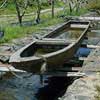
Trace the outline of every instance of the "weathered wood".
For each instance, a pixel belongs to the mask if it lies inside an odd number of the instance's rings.
[[[97,49],[100,49],[100,46],[96,45],[87,45],[87,48],[95,49],[99,48]]]
[[[10,71],[14,72],[18,72],[22,73],[25,72],[25,71],[17,69],[16,69],[12,66],[0,66],[0,72],[10,72]]]
[[[82,67],[64,67],[66,68],[62,68],[56,69],[56,71],[65,72],[76,72],[80,71]]]
[[[44,46],[46,44],[51,45],[49,44],[53,45],[51,44],[58,45],[64,45],[65,46],[71,43],[75,43],[75,40],[70,40],[60,39],[58,40],[54,39],[50,39],[44,40],[46,39],[42,40],[38,40],[38,44],[43,44],[44,42]]]
[[[93,68],[91,64],[90,66],[83,66],[84,68],[83,67],[82,71],[93,72],[100,72],[100,66],[94,67],[93,65]]]
[[[77,19],[82,20],[95,21],[100,21],[100,17],[82,17],[76,16],[72,17],[74,16],[70,16],[65,18],[68,19],[66,18],[73,19]]]
[[[41,71],[41,67],[45,61],[46,65],[46,70],[49,71],[47,70],[52,70],[56,68],[60,68],[65,62],[65,61],[70,59],[73,58],[74,55],[78,49],[81,45],[83,41],[86,36],[87,33],[90,26],[90,22],[70,21],[66,23],[61,26],[48,34],[42,37],[44,38],[48,38],[47,40],[43,39],[39,39],[39,40],[37,39],[31,43],[24,47],[19,50],[12,55],[9,62],[13,65],[11,66],[13,66],[18,69],[19,67],[19,69],[31,72],[36,73]],[[73,24],[84,25],[84,24],[88,26],[82,31],[80,31],[80,35],[75,42],[74,42],[70,44],[69,45],[67,40],[67,43],[65,39],[64,41],[62,40],[56,40],[56,36],[57,37],[62,34],[62,31],[66,29],[70,29],[70,25],[72,25]],[[62,45],[66,45],[60,48],[59,49],[59,44],[62,43]],[[49,45],[50,45],[52,44],[54,45],[49,48]],[[50,38],[55,38],[55,40],[54,40]],[[56,47],[58,48],[54,48],[54,46]],[[57,44],[58,46],[56,46]],[[46,48],[47,46],[48,48]]]
[[[81,29],[82,28],[83,29],[87,27],[87,25],[83,25],[71,24],[71,28],[73,28],[77,29],[77,28]]]
[[[71,77],[80,77],[85,76],[85,73],[77,72],[62,72],[58,71],[60,72],[47,72],[43,74],[46,75],[50,75],[58,77],[60,76],[61,77],[66,77],[64,76]]]
[[[72,43],[75,43],[76,40],[72,40],[58,39],[46,39],[42,40],[39,40],[39,44],[46,43],[44,44],[48,44],[48,46],[51,45],[57,45],[62,46],[66,46]],[[87,48],[94,49],[98,48],[99,50],[100,46],[96,45],[90,45],[84,44],[85,47]],[[83,44],[81,45],[82,47],[83,45]]]
[[[10,56],[14,53],[0,53],[0,55],[5,56]]]
[[[100,61],[100,57],[93,56],[91,57],[79,57],[79,60],[90,61],[96,61],[94,60],[99,61]]]
[[[73,39],[65,39],[53,38],[44,38],[41,40],[52,41],[68,41],[75,42],[77,40]]]
[[[97,30],[91,29],[90,32],[100,33],[100,30]]]

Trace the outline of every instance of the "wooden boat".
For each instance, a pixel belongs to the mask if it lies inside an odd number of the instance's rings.
[[[44,39],[36,40],[22,48],[16,52],[10,57],[10,61],[9,61],[15,68],[31,72],[35,72],[36,73],[42,71],[42,72],[50,70],[57,68],[59,68],[65,61],[70,59],[72,58],[79,47],[84,39],[86,35],[90,25],[90,22],[83,22],[73,21],[69,21],[53,31],[48,34],[47,34],[42,37]],[[64,29],[68,29],[67,30],[75,28],[79,29],[79,26],[78,28],[75,26],[79,25],[77,26],[81,25],[85,26],[80,28],[83,29],[83,30],[81,34],[76,41],[71,41],[71,43],[65,39],[58,39],[55,37],[59,36]]]

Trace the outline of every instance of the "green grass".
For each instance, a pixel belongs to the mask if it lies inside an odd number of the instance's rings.
[[[15,5],[13,2],[13,0],[9,1],[8,0],[8,4],[2,8],[0,10],[0,15],[5,14],[5,15],[10,14],[16,14],[16,10]],[[32,6],[28,6],[27,11],[26,9],[26,13],[29,13],[36,12],[37,8],[37,4],[38,3],[34,2],[33,1]],[[50,6],[48,2],[47,4],[47,0],[43,0],[41,4],[41,8],[42,10],[45,9],[51,8],[51,4]],[[64,4],[62,2],[56,1],[55,3],[55,7],[62,7]],[[2,4],[1,2],[0,5]]]
[[[56,17],[52,19],[50,15],[51,14],[44,14],[40,17],[42,17],[42,20],[40,24],[30,26],[26,26],[20,27],[19,25],[15,25],[13,26],[9,24],[10,25],[8,25],[3,26],[3,28],[5,31],[4,39],[3,37],[0,41],[0,43],[10,42],[12,39],[21,37],[26,36],[30,34],[35,33],[40,31],[40,28],[43,28],[53,25],[63,22],[63,20],[59,18]]]
[[[11,25],[11,23],[14,23],[19,22],[15,19],[18,17],[14,16],[16,17],[3,17],[0,21],[0,23],[2,23],[3,28],[5,31],[5,33],[4,38],[0,39],[0,43],[10,42],[12,39],[21,37],[26,36],[29,34],[35,33],[40,31],[40,28],[44,28],[49,26],[59,24],[57,23],[62,23],[63,21],[62,19],[57,16],[59,16],[64,14],[66,16],[70,15],[69,9],[64,10],[66,11],[60,11],[55,14],[55,18],[52,19],[51,14],[51,12],[49,12],[41,14],[41,22],[40,24],[28,26],[29,25],[21,27],[18,25]],[[7,11],[7,15],[8,13],[11,14],[15,13],[15,8],[13,4],[12,3],[9,5],[4,9],[2,10],[4,10],[3,14],[5,14]],[[31,15],[32,16],[25,16],[23,17],[23,21],[33,22],[31,23],[33,23],[35,19],[35,16]],[[87,10],[85,9],[81,9],[77,14],[74,10],[71,15],[74,16],[78,16],[87,12]],[[34,12],[36,9],[36,8],[32,6],[33,7],[29,7],[27,10],[27,13],[32,12]],[[64,4],[60,2],[56,2],[56,7],[59,7],[64,5]],[[51,7],[46,5],[45,6],[45,2],[43,7],[48,6],[46,7]],[[0,13],[2,13],[1,11],[0,9]],[[35,10],[33,10],[34,8]]]
[[[40,28],[44,28],[49,26],[59,24],[57,23],[62,23],[63,21],[64,20],[60,18],[57,16],[63,15],[64,12],[62,11],[60,11],[55,14],[55,18],[52,18],[51,16],[51,12],[48,12],[44,14],[41,14],[41,20],[40,24],[28,26],[29,25],[21,27],[18,25],[14,25],[14,26],[10,24],[10,23],[11,22],[7,21],[8,23],[5,23],[3,26],[4,31],[5,29],[5,34],[3,39],[0,40],[0,43],[10,42],[11,40],[17,38],[21,37],[26,36],[29,34],[36,33],[40,31]],[[23,18],[23,22],[24,21],[34,22],[35,18],[35,16],[27,16],[29,17],[25,16],[27,17]],[[80,12],[81,13],[76,14],[74,11],[72,15],[76,15],[74,16],[82,14],[86,12],[87,11],[82,9]],[[15,18],[10,19],[14,21],[12,22],[18,22],[14,20],[16,19]],[[68,15],[66,16],[70,15],[68,11],[67,11],[66,15]]]
[[[57,12],[57,15],[58,17],[62,16],[66,17],[73,16],[78,16],[83,15],[89,12],[87,9],[80,9],[80,11],[79,12],[73,11],[71,14],[69,10],[70,9],[65,9],[65,10]]]

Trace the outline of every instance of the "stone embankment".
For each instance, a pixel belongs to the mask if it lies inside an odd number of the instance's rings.
[[[100,72],[99,74],[100,68],[100,48],[96,48],[98,49],[95,49],[91,52],[87,58],[89,60],[84,61],[84,63],[80,72],[85,73],[85,76],[82,77],[75,80],[67,89],[64,95],[65,96],[60,97],[62,98],[59,97],[59,100],[96,100],[95,97],[98,94],[96,90],[96,86],[100,86]],[[92,17],[90,16],[96,17],[100,17],[96,12],[91,12],[82,16],[85,17],[83,16],[87,17]],[[93,23],[94,25],[93,26],[94,30],[96,26],[97,31],[99,29],[100,31],[100,25],[98,23],[100,22],[98,22],[94,24],[94,22]],[[100,40],[98,37],[98,43],[96,44],[94,44],[100,46]],[[96,41],[92,41],[92,43],[94,42]],[[97,24],[99,25],[96,25]],[[95,32],[94,33],[95,35]]]
[[[100,73],[97,71],[100,71],[100,48],[96,48],[98,49],[93,50],[87,58],[89,60],[84,61],[84,62],[83,66],[80,72],[85,73],[85,76],[84,76],[80,78],[75,80],[72,85],[69,86],[65,94],[62,98],[59,98],[59,100],[95,100],[95,96],[97,95],[96,86],[100,86]],[[96,45],[100,46],[100,42]]]
[[[97,73],[98,69],[100,72],[100,62],[98,58],[99,56],[100,58],[100,48],[98,49],[97,49],[91,52],[91,53],[88,58],[94,57],[98,59],[93,59],[95,60],[91,61],[92,60],[84,62],[83,68],[82,68],[81,72],[84,72],[86,76],[84,76],[80,78],[75,80],[72,85],[69,86],[64,96],[58,100],[95,100],[95,96],[97,95],[96,86],[99,85],[100,87],[100,75],[98,71]],[[98,44],[99,46],[100,44],[100,43]]]

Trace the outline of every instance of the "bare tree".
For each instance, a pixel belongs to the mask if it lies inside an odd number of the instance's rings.
[[[24,0],[24,5],[22,5],[21,0],[19,3],[18,0],[14,0],[14,2],[16,9],[19,22],[20,26],[22,26],[22,19],[28,6],[28,0]],[[24,10],[22,10],[23,7]]]
[[[72,14],[73,8],[73,2],[74,1],[70,0],[69,4],[70,14]]]
[[[82,8],[84,5],[85,3],[86,5],[88,0],[67,0],[66,3],[67,3],[69,7],[69,11],[71,15],[73,12],[74,11],[78,13],[81,7]]]
[[[36,23],[38,23],[39,25],[40,21],[41,8],[40,0],[36,0],[37,4],[37,12],[36,19]]]
[[[54,18],[54,0],[51,0],[52,10],[52,18]]]

